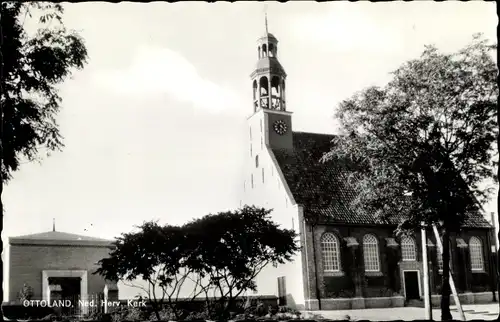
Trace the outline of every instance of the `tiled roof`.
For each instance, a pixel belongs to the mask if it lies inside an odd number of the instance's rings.
[[[304,207],[305,216],[310,218],[315,217],[330,223],[363,224],[369,225],[380,224],[398,224],[404,219],[397,215],[392,215],[390,221],[384,222],[372,214],[367,213],[359,209],[354,209],[351,205],[355,197],[355,193],[353,187],[349,185],[345,168],[341,170],[337,162],[348,162],[346,161],[339,161],[323,163],[319,161],[324,153],[329,151],[334,135],[299,132],[293,132],[294,150],[273,149],[273,152],[296,202]],[[464,227],[492,227],[480,214],[470,214],[466,220]]]
[[[110,244],[114,241],[98,238],[87,236],[74,234],[56,231],[50,231],[46,232],[27,235],[13,237],[9,238],[10,244],[31,244],[70,245],[103,245]]]

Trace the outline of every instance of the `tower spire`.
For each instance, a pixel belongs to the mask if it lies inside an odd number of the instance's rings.
[[[55,218],[53,218],[53,232],[57,231],[55,229]]]
[[[267,4],[264,5],[265,21],[265,30],[267,36],[268,33],[268,27],[267,12]]]
[[[268,33],[268,25],[267,14],[267,10],[265,13],[265,26],[266,36]]]

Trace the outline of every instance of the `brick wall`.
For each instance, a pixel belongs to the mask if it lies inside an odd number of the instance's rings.
[[[9,245],[10,255],[10,260],[9,267],[10,271],[9,282],[9,301],[15,301],[18,297],[18,293],[25,282],[33,288],[35,299],[42,299],[42,270],[88,270],[88,294],[102,292],[105,284],[104,279],[97,275],[92,274],[97,268],[96,263],[101,259],[107,257],[110,250],[104,247],[92,247],[88,246],[82,247],[71,246],[17,245]]]
[[[495,283],[495,274],[491,274],[490,269],[494,272],[496,269],[495,261],[491,259],[491,240],[488,239],[489,231],[481,229],[470,229],[462,232],[452,238],[451,244],[452,250],[451,255],[452,259],[452,272],[456,288],[458,293],[475,292],[489,292]],[[454,237],[462,238],[467,243],[469,243],[470,238],[474,236],[481,239],[483,247],[484,271],[478,272],[472,272],[470,268],[470,253],[468,248],[458,248]],[[432,294],[440,294],[441,290],[442,273],[437,268],[437,247],[432,247],[429,252],[429,259],[432,263],[433,269],[431,276],[431,288]],[[435,244],[435,239],[432,234],[431,239]]]
[[[399,291],[400,285],[398,278],[398,272],[394,269],[397,264],[397,253],[392,248],[386,247],[385,237],[392,237],[392,230],[384,227],[377,227],[347,226],[337,225],[326,226],[322,225],[314,228],[314,239],[316,260],[317,264],[314,266],[313,245],[313,235],[311,232],[311,225],[306,228],[304,239],[307,239],[308,252],[307,265],[309,269],[309,289],[310,299],[317,299],[316,290],[316,276],[315,271],[317,268],[318,287],[321,298],[352,297],[356,296],[355,291],[355,283],[363,284],[362,293],[357,296],[371,297],[386,296]],[[341,273],[324,273],[320,243],[321,243],[321,236],[326,232],[330,232],[335,234],[340,242]],[[361,246],[363,236],[369,233],[374,235],[378,238],[379,246],[379,254],[381,273],[371,273],[365,274],[363,267],[363,256]],[[359,247],[348,247],[343,239],[345,237],[355,237],[360,245]],[[358,272],[357,278],[360,280],[356,282],[356,272]]]
[[[336,225],[319,225],[313,228],[308,224],[302,232],[303,246],[307,247],[308,256],[303,258],[306,262],[304,266],[304,279],[310,281],[305,287],[306,299],[317,300],[316,283],[316,276],[318,280],[317,286],[321,299],[330,298],[345,298],[361,296],[366,298],[390,296],[397,294],[404,295],[402,270],[420,270],[420,284],[423,292],[423,273],[421,237],[419,233],[414,237],[417,249],[416,261],[405,262],[401,261],[400,247],[395,248],[387,247],[385,238],[392,237],[394,228],[381,226],[375,227]],[[452,255],[455,282],[459,292],[483,292],[491,290],[492,282],[490,271],[490,264],[491,246],[488,237],[489,231],[484,229],[471,229],[461,233],[458,237],[462,238],[467,244],[473,235],[483,240],[483,252],[485,272],[470,272],[470,256],[467,248],[457,248],[455,238],[452,238]],[[323,269],[321,246],[321,236],[326,232],[333,232],[340,242],[341,273],[325,273]],[[362,244],[363,236],[369,233],[377,237],[379,246],[380,273],[365,273],[364,267]],[[440,293],[441,275],[437,270],[436,247],[429,247],[428,258],[431,263],[431,289],[434,295]],[[355,237],[360,246],[353,248],[347,247],[343,237]],[[430,240],[437,244],[431,230],[427,235]],[[315,246],[316,266],[314,262],[313,241]],[[356,295],[356,293],[356,283],[360,289]],[[358,274],[356,280],[356,270]]]

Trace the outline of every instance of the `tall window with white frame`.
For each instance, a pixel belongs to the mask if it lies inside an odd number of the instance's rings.
[[[416,261],[416,243],[414,239],[412,237],[408,236],[404,236],[401,240],[401,248],[402,260],[405,261]]]
[[[340,258],[339,243],[337,237],[332,233],[325,233],[321,238],[321,248],[322,252],[323,268],[325,272],[340,272]]]
[[[482,243],[480,239],[476,237],[471,237],[469,243],[470,260],[471,264],[471,270],[474,271],[484,271],[484,265],[483,250]]]
[[[368,272],[379,272],[380,270],[379,254],[378,245],[378,240],[374,235],[368,234],[363,237],[363,251],[365,271]]]

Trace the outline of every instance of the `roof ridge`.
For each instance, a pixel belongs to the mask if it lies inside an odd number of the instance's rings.
[[[42,232],[31,234],[15,236],[10,237],[10,239],[30,239],[37,240],[35,239],[48,240],[54,240],[52,239],[61,240],[74,240],[70,238],[74,238],[82,240],[93,241],[112,241],[107,239],[91,236],[59,231],[45,231]]]
[[[329,136],[339,136],[339,134],[320,133],[316,132],[297,131],[293,131],[292,133],[297,134],[310,134],[314,135]]]

